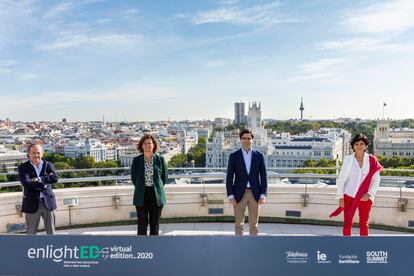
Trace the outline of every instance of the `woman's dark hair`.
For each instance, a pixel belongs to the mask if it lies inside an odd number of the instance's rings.
[[[251,134],[251,137],[253,140],[254,136],[251,130],[249,129],[243,129],[239,134],[239,138],[241,139],[244,134]]]
[[[145,134],[140,140],[137,146],[137,150],[142,153],[144,152],[142,146],[145,140],[147,139],[151,139],[154,145],[153,152],[154,154],[158,149],[158,144],[156,140],[153,136],[154,135],[149,134]]]
[[[355,135],[351,141],[350,144],[353,150],[354,148],[354,144],[362,140],[367,147],[370,143],[367,137],[361,133],[360,133],[356,135]]]

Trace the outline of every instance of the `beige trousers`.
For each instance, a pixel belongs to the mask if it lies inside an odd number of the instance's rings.
[[[260,206],[254,197],[250,189],[246,189],[243,197],[241,201],[234,206],[235,222],[235,235],[243,235],[243,230],[245,215],[246,205],[248,209],[249,231],[249,235],[258,235],[258,226],[259,212]]]

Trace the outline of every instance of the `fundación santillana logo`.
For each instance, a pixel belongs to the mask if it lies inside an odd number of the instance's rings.
[[[360,262],[358,255],[352,254],[343,254],[345,255],[340,254],[338,257],[338,263],[341,264],[359,264]]]

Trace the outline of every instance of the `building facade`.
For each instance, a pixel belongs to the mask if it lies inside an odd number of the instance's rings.
[[[335,159],[342,160],[344,156],[349,154],[349,142],[352,136],[347,130],[334,128],[322,128],[317,131],[312,131],[299,135],[291,136],[290,133],[273,133],[264,128],[261,116],[261,104],[254,102],[249,104],[247,119],[247,126],[254,133],[253,148],[265,154],[265,161],[269,168],[286,168],[301,167],[306,160]],[[206,167],[210,168],[217,167],[226,167],[228,162],[229,155],[240,148],[239,136],[232,136],[225,138],[224,132],[216,132],[215,136],[206,143]]]
[[[384,156],[395,156],[413,158],[414,156],[414,129],[406,128],[390,128],[390,120],[379,120],[374,132],[374,145],[373,150],[375,155]]]
[[[246,122],[245,107],[245,103],[241,102],[236,102],[234,105],[234,122],[236,125],[245,124]]]

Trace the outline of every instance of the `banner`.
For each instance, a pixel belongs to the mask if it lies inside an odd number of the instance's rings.
[[[146,275],[178,275],[182,276],[207,275],[287,275],[291,276],[300,275],[336,275],[403,275],[411,269],[411,250],[414,246],[414,237],[404,236],[382,237],[303,236],[260,236],[256,237],[200,236],[152,236],[146,237],[120,236],[15,236],[0,236],[0,275]]]

